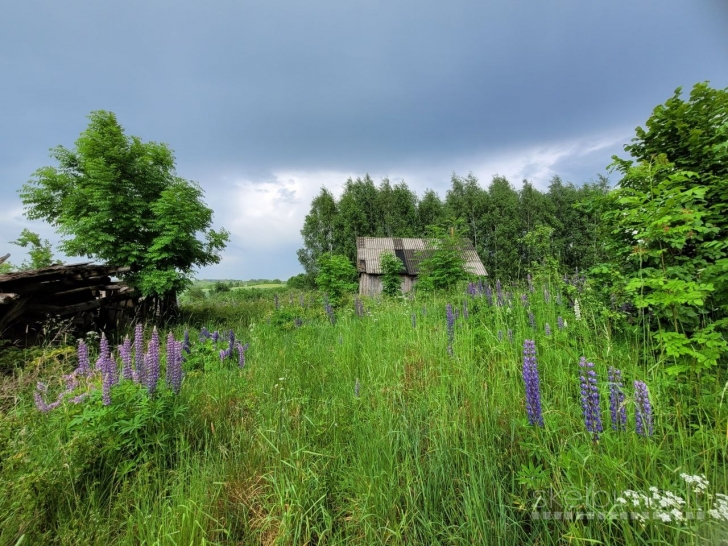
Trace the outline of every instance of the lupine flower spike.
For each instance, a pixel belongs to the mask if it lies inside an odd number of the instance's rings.
[[[544,425],[542,414],[539,375],[537,366],[536,355],[535,341],[531,340],[525,340],[523,352],[523,369],[522,373],[525,387],[527,416],[528,416],[529,424],[543,427]]]
[[[580,368],[581,399],[583,414],[586,430],[593,434],[594,441],[598,440],[599,435],[603,430],[600,411],[600,401],[596,374],[593,369],[594,364],[586,361],[586,357],[581,357],[579,364]]]
[[[622,379],[620,370],[610,366],[608,373],[610,398],[610,411],[612,426],[614,430],[622,431],[626,429],[627,418],[625,400],[625,396],[623,389]]]
[[[150,395],[155,392],[160,373],[160,367],[159,356],[160,344],[159,335],[155,326],[152,333],[151,338],[148,344],[148,350],[145,356],[145,361],[144,365],[145,373],[145,384]]]
[[[651,436],[653,432],[652,410],[649,398],[649,391],[647,385],[641,381],[634,381],[635,400],[636,410],[636,433],[643,436]]]

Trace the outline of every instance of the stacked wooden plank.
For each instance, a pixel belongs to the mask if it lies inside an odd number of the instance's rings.
[[[88,262],[71,265],[56,265],[40,269],[0,274],[0,337],[11,338],[20,337],[37,330],[42,322],[51,318],[68,319],[77,328],[112,328],[123,322],[133,319],[135,309],[140,299],[136,291],[122,282],[112,281],[112,277],[128,272],[129,268],[95,264]]]

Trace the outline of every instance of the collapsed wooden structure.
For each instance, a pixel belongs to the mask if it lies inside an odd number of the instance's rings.
[[[92,329],[113,329],[139,319],[141,296],[134,288],[111,278],[129,271],[129,268],[95,264],[88,262],[70,265],[55,265],[40,269],[0,274],[0,337],[7,339],[34,338],[44,322],[52,318],[68,321],[75,329],[86,332]]]

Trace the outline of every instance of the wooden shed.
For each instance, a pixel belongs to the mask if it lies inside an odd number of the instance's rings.
[[[420,262],[434,251],[432,242],[424,239],[408,238],[383,238],[357,237],[357,270],[359,274],[359,295],[376,295],[382,293],[382,271],[380,259],[383,252],[393,253],[404,263],[405,271],[401,276],[402,281],[401,288],[402,292],[409,292],[416,283]],[[486,271],[471,242],[466,241],[463,250],[463,256],[466,270],[478,276],[488,276]]]

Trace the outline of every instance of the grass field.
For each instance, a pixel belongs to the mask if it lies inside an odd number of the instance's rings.
[[[145,386],[124,379],[110,389],[111,404],[104,405],[98,372],[77,388],[91,393],[81,404],[66,402],[44,414],[33,401],[38,380],[48,384],[45,400],[52,400],[78,362],[74,346],[46,347],[15,354],[16,365],[0,387],[0,544],[303,544],[685,544],[718,543],[728,538],[719,494],[727,492],[726,455],[728,416],[722,396],[726,377],[722,372],[674,378],[663,374],[666,356],[654,353],[646,333],[636,324],[604,319],[587,290],[560,285],[527,290],[509,286],[502,305],[483,294],[418,295],[412,299],[364,299],[361,317],[352,299],[328,316],[318,294],[281,291],[251,300],[235,290],[185,304],[184,322],[171,328],[178,341],[187,329],[192,343],[179,396],[164,384],[164,340],[168,329],[162,329],[162,380],[151,398]],[[582,356],[593,363],[604,431],[596,436],[584,429],[579,361]],[[523,373],[523,341],[535,340],[543,427],[528,423]],[[611,429],[609,367],[622,370],[626,429]],[[640,403],[632,382],[647,384],[654,428],[649,437],[635,432]],[[220,351],[229,347],[229,330],[247,347],[242,369],[234,346],[231,357],[221,361]],[[218,341],[199,336],[201,328],[221,331]],[[578,321],[567,297],[579,296],[581,317]],[[692,479],[680,475],[706,477],[705,491]],[[452,330],[447,321],[447,304],[453,306]],[[93,365],[99,344],[90,342]]]

